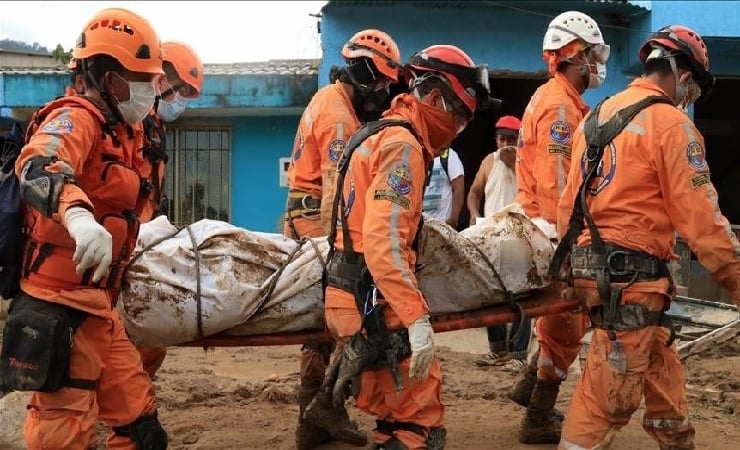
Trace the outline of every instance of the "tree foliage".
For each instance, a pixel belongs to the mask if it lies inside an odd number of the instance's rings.
[[[52,53],[47,47],[43,46],[36,42],[29,44],[25,42],[7,38],[3,38],[5,39],[0,39],[0,49],[20,51],[45,55],[51,55]]]

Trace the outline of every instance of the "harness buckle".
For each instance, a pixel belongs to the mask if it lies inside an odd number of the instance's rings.
[[[378,291],[377,287],[373,284],[371,289],[367,293],[365,304],[363,310],[363,315],[367,316],[373,313],[376,308],[378,304],[377,297],[378,299]]]
[[[623,269],[619,270],[614,267],[615,257],[620,256],[624,257],[624,262],[626,262],[626,258],[631,254],[629,252],[621,250],[617,250],[610,252],[606,259],[606,267],[610,274],[617,276],[628,275],[633,271]]]
[[[304,210],[313,209],[315,208],[311,208],[306,204],[306,200],[311,197],[307,195],[301,198],[301,205]]]

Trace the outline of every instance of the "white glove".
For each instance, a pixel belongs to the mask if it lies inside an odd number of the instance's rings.
[[[64,225],[76,244],[76,249],[72,260],[77,264],[76,269],[77,274],[82,274],[89,268],[97,266],[92,277],[92,282],[98,282],[108,270],[112,260],[112,236],[105,228],[96,221],[92,213],[86,209],[79,207],[71,207],[66,212],[64,218]]]
[[[408,328],[410,345],[412,353],[409,371],[409,378],[413,380],[423,380],[427,378],[429,373],[434,356],[433,330],[429,319],[429,315],[425,314],[412,323]]]

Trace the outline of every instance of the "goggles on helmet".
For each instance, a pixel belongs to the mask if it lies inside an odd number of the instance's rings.
[[[409,60],[408,65],[411,67],[415,66],[419,68],[438,72],[454,76],[463,86],[466,93],[472,97],[477,99],[477,109],[481,110],[498,109],[502,100],[490,96],[489,74],[487,65],[480,65],[472,68],[446,62],[436,58],[417,53]]]

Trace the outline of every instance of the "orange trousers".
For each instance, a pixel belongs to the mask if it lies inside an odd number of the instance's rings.
[[[300,376],[301,386],[308,389],[317,389],[321,386],[332,350],[332,346],[328,345],[312,344],[302,346],[301,350],[300,371]],[[315,238],[327,235],[323,231],[321,225],[321,218],[319,214],[303,217],[296,217],[292,219],[285,218],[284,225],[283,234],[287,237],[297,240],[307,237]]]
[[[156,373],[163,363],[167,353],[167,347],[159,347],[137,346],[137,349],[140,355],[142,362],[144,371],[148,374],[151,379],[153,380]]]
[[[153,385],[149,377],[143,370],[139,354],[127,336],[117,311],[113,309],[108,317],[88,316],[75,332],[71,351],[70,378],[97,380],[96,390],[64,388],[52,393],[35,392],[30,399],[24,430],[26,444],[30,450],[52,449],[83,450],[94,444],[97,440],[95,423],[98,418],[105,422],[108,427],[126,426],[141,416],[153,414],[156,410]],[[131,438],[110,434],[107,449],[135,450],[136,446]]]
[[[568,369],[578,356],[581,346],[581,340],[588,329],[590,322],[587,312],[568,312],[560,314],[539,317],[536,322],[537,339],[540,347],[537,378],[549,381],[562,381],[567,377]]]
[[[380,420],[391,422],[403,422],[412,423],[428,429],[443,426],[444,408],[441,399],[442,376],[440,363],[436,358],[433,360],[429,376],[426,380],[420,381],[410,380],[408,377],[410,357],[399,362],[398,369],[402,376],[404,389],[397,393],[390,368],[366,371],[362,374],[360,391],[356,399],[356,405],[365,412],[374,415]],[[327,307],[325,312],[327,325],[331,333],[341,339],[346,340],[360,330],[361,323],[360,315],[356,308],[343,308]],[[426,449],[426,437],[406,430],[396,430],[394,436],[410,449]],[[381,445],[391,437],[375,430],[373,434],[373,441]]]
[[[315,215],[303,217],[296,217],[291,219],[285,218],[283,226],[283,234],[287,237],[297,240],[299,240],[305,237],[319,237],[328,235],[323,230],[321,226],[320,214],[315,214]]]
[[[684,371],[674,345],[665,347],[671,333],[668,329],[656,326],[649,326],[639,330],[617,332],[617,339],[621,341],[626,358],[626,371],[623,375],[615,371],[607,358],[612,345],[605,330],[595,329],[589,348],[585,368],[577,385],[564,423],[559,450],[589,449],[601,443],[608,444],[618,430],[626,425],[644,398],[646,410],[643,419],[643,428],[657,442],[662,450],[686,450],[694,448],[694,429],[689,421]],[[623,292],[623,303],[642,304],[652,311],[662,311],[665,300],[665,295],[630,292]]]

